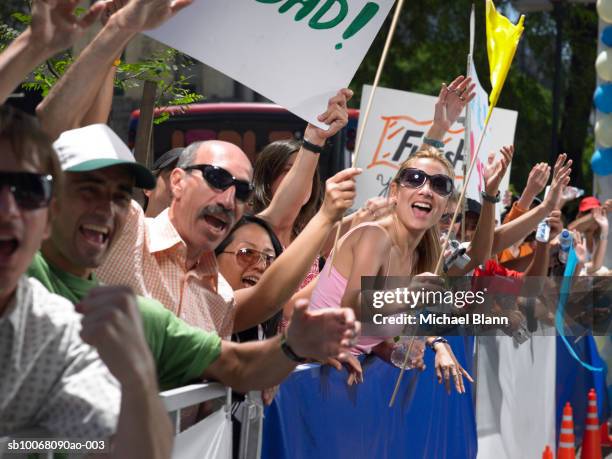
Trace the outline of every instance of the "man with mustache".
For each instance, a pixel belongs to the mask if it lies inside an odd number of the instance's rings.
[[[167,389],[187,384],[196,379],[214,379],[241,391],[260,389],[279,383],[295,366],[296,356],[318,359],[341,353],[358,330],[353,315],[346,310],[339,313],[328,311],[318,314],[307,313],[305,304],[299,307],[286,334],[263,342],[239,344],[223,341],[217,335],[189,326],[153,299],[134,296],[127,287],[100,287],[93,271],[105,258],[110,247],[123,231],[130,208],[132,186],[152,188],[156,180],[148,169],[136,163],[128,148],[107,125],[93,125],[63,133],[54,144],[60,158],[65,179],[52,206],[53,215],[51,237],[43,244],[41,253],[37,254],[28,272],[51,291],[67,298],[75,303],[87,302],[90,297],[104,295],[105,304],[98,304],[99,310],[108,310],[108,323],[121,322],[121,312],[126,310],[142,317],[144,335],[153,355],[160,387]]]
[[[290,298],[306,274],[327,234],[335,222],[324,213],[312,219],[310,231],[299,244],[294,240],[290,261],[283,264],[277,261],[256,286],[240,292],[239,301],[235,301],[232,289],[218,271],[213,249],[225,238],[231,227],[242,215],[251,192],[252,166],[246,154],[237,146],[221,141],[208,141],[191,145],[184,150],[169,179],[173,198],[169,209],[153,219],[146,219],[136,203],[132,204],[125,227],[106,262],[98,270],[99,278],[109,284],[127,284],[139,294],[156,299],[178,316],[190,324],[229,338],[232,332],[248,329],[274,315]],[[37,108],[37,113],[46,132],[53,138],[84,123],[83,114],[92,111],[103,91],[107,75],[118,53],[137,32],[155,27],[192,0],[172,0],[170,11],[159,6],[163,1],[130,0],[116,11],[89,46],[85,49]],[[351,93],[347,90],[342,90],[329,101],[327,110],[318,118],[331,127],[309,140],[316,146],[323,146],[326,140],[345,126],[348,121],[346,103]],[[359,172],[352,170],[330,185],[343,206],[354,198],[354,182],[351,178]],[[106,235],[90,226],[86,233],[104,243]],[[111,104],[106,100],[108,107],[93,112],[107,113]]]
[[[311,220],[309,229],[304,231],[287,249],[286,253],[269,268],[256,285],[240,291],[239,301],[234,302],[234,292],[218,270],[214,250],[242,215],[251,193],[252,166],[244,152],[234,144],[218,141],[194,143],[185,149],[171,174],[172,202],[169,208],[154,219],[145,219],[139,206],[132,204],[125,229],[107,259],[97,271],[97,275],[105,282],[114,284],[125,283],[144,296],[155,298],[188,323],[209,331],[216,330],[222,338],[259,324],[273,315],[289,300],[308,270],[331,228],[341,214],[331,216],[323,209]],[[341,205],[347,208],[354,197],[354,182],[352,177],[360,172],[351,168],[334,177],[328,185],[336,188]],[[332,117],[341,117],[340,103],[331,99],[328,111]]]

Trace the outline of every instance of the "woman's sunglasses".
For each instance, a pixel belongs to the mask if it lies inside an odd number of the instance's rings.
[[[237,199],[242,202],[247,202],[251,196],[253,189],[252,185],[246,181],[237,179],[230,174],[227,170],[217,166],[205,164],[197,164],[182,168],[187,171],[194,170],[200,170],[206,182],[214,188],[224,191],[232,186],[235,186],[236,194]]]
[[[234,252],[225,251],[221,253],[234,254],[239,265],[244,268],[260,264],[262,261],[266,269],[269,267],[276,257],[272,255],[249,248],[242,248]]]
[[[444,224],[450,224],[453,216],[453,213],[444,213],[441,217],[440,222]],[[455,223],[461,223],[462,219],[462,215],[463,214],[459,213],[456,218]]]
[[[12,194],[18,206],[24,210],[33,210],[46,207],[49,205],[52,196],[53,180],[51,175],[26,172],[0,172],[0,189],[7,186]]]
[[[440,174],[430,175],[420,169],[412,168],[406,168],[400,172],[398,180],[400,185],[412,188],[419,188],[423,186],[428,179],[432,190],[441,196],[446,197],[450,195],[453,191],[453,181],[448,175]]]

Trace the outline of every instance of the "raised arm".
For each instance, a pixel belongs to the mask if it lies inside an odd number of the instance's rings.
[[[525,271],[525,275],[531,277],[546,277],[548,274],[548,270],[550,262],[550,242],[563,230],[563,224],[561,220],[561,210],[553,210],[548,217],[548,221],[551,228],[549,241],[547,243],[537,242],[535,252],[530,263]]]
[[[524,238],[535,229],[540,221],[547,217],[557,204],[563,189],[569,182],[569,175],[571,171],[572,160],[566,162],[567,156],[562,153],[557,159],[554,169],[550,190],[542,203],[523,215],[510,222],[496,228],[493,242],[492,253],[498,253],[520,240]]]
[[[288,358],[281,348],[282,335],[264,341],[243,343],[222,342],[221,356],[205,370],[203,377],[220,381],[240,392],[246,392],[250,390],[261,390],[278,384],[296,367],[296,362]],[[330,357],[346,359],[351,341],[358,335],[360,326],[351,310],[343,309],[325,309],[313,312],[307,311],[307,301],[300,301],[295,307],[291,321],[286,333],[286,342],[294,353],[299,357],[322,361]]]
[[[116,66],[112,65],[108,71],[102,85],[97,94],[94,98],[89,109],[74,128],[88,126],[92,124],[107,124],[111,111],[114,88],[114,80],[116,73]]]
[[[525,187],[516,205],[523,209],[528,210],[531,206],[535,197],[543,191],[550,177],[550,166],[545,163],[538,163],[531,170]]]
[[[92,103],[88,110],[84,115],[76,127],[83,127],[93,124],[107,124],[110,115],[114,91],[114,82],[117,70],[117,67],[114,62],[107,71],[107,74]],[[101,22],[103,27],[105,26],[111,16],[124,6],[128,0],[107,0],[106,9],[103,13]],[[115,52],[115,61],[119,59],[123,51],[123,49]]]
[[[104,8],[101,2],[95,3],[79,20],[73,13],[78,3],[77,1],[63,0],[33,0],[32,5],[32,20],[30,26],[0,54],[0,104],[3,104],[11,93],[27,75],[41,63],[55,54],[68,48],[81,36],[84,30],[93,24]]]
[[[426,138],[438,142],[442,142],[444,137],[463,111],[465,107],[476,95],[474,91],[475,85],[470,78],[459,76],[448,86],[443,84],[435,105],[434,120],[433,124],[425,135]]]
[[[124,48],[133,37],[139,32],[157,27],[182,9],[190,4],[192,0],[131,0],[121,9],[111,16],[107,23],[53,88],[48,95],[37,108],[37,114],[45,131],[54,139],[62,132],[78,126],[82,115],[88,111],[98,94],[118,51]]]
[[[290,235],[295,221],[302,207],[308,200],[311,194],[313,177],[319,160],[319,154],[302,146],[297,155],[296,159],[291,168],[283,179],[267,208],[258,215],[269,222],[281,240],[290,240]],[[317,146],[324,146],[326,141],[342,129],[348,122],[347,102],[354,95],[350,89],[341,89],[328,103],[327,111],[318,117],[320,121],[329,125],[329,130],[325,131],[309,124],[304,132],[304,139]]]
[[[495,203],[493,202],[498,194],[499,186],[512,160],[514,150],[514,146],[507,146],[500,150],[502,157],[498,160],[494,162],[494,156],[491,154],[488,159],[488,164],[485,169],[484,173],[485,187],[485,194],[491,199],[483,199],[481,212],[471,245],[467,253],[470,258],[470,262],[462,269],[453,266],[449,271],[449,275],[463,275],[469,272],[477,266],[484,263],[491,255],[491,251],[494,237],[495,223]]]
[[[336,221],[340,220],[344,212],[352,205],[355,194],[355,184],[354,177],[360,173],[360,169],[352,168],[340,172],[326,182],[326,196],[322,207],[296,239],[267,270],[255,286],[235,291],[235,300],[237,309],[234,325],[234,331],[244,330],[264,321],[276,313],[291,297],[305,276],[326,239],[328,233]]]
[[[590,263],[586,263],[587,274],[592,274],[599,270],[603,265],[604,260],[607,248],[607,243],[609,224],[607,214],[605,208],[597,208],[592,211],[595,220],[599,228],[599,240],[596,240],[596,247],[593,253],[592,259]]]

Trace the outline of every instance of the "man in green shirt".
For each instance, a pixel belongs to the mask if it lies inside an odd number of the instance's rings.
[[[156,363],[158,380],[161,391],[185,385],[201,377],[206,369],[219,355],[221,348],[221,339],[216,335],[191,327],[177,317],[155,300],[137,296],[136,301],[142,318],[145,337]],[[35,256],[27,274],[37,279],[51,292],[64,297],[77,305],[92,289],[100,286],[94,274],[86,278],[79,277],[49,264],[40,251]]]
[[[145,335],[156,363],[160,388],[165,389],[184,385],[195,379],[215,379],[242,392],[270,387],[282,381],[302,358],[321,360],[346,353],[351,340],[357,335],[359,325],[350,309],[336,309],[308,313],[305,304],[298,305],[286,334],[265,341],[239,344],[223,341],[215,334],[190,327],[155,300],[134,296],[127,288],[113,286],[100,288],[93,272],[103,261],[114,239],[122,230],[129,207],[133,185],[151,189],[156,181],[149,170],[136,162],[128,148],[108,126],[100,124],[64,132],[55,144],[65,176],[52,207],[51,237],[45,241],[28,271],[51,291],[66,297],[77,304],[77,309],[93,304],[100,308],[96,315],[120,328],[120,312],[137,307],[143,319]]]

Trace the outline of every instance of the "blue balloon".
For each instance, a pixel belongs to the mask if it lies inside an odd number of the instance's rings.
[[[601,40],[606,46],[611,47],[612,47],[612,26],[608,26],[603,29],[601,36]]]
[[[595,91],[594,96],[594,104],[596,108],[600,111],[604,113],[612,113],[612,83],[606,83],[598,86]]]
[[[606,149],[600,149],[596,150],[591,159],[591,164],[593,172],[598,175],[603,176],[612,175],[612,148],[608,148]]]

